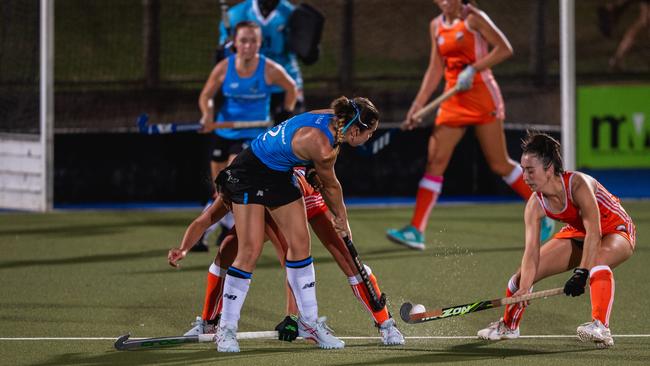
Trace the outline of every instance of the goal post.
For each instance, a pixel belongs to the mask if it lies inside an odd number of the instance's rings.
[[[34,75],[7,81],[8,84],[15,83],[29,87],[31,81],[39,80],[34,85],[38,90],[38,103],[33,103],[34,107],[39,109],[38,113],[24,113],[6,114],[7,118],[14,118],[18,120],[13,122],[18,125],[0,133],[0,208],[37,211],[50,211],[53,206],[53,131],[54,115],[53,68],[54,10],[54,0],[39,0],[39,30],[32,31],[39,36],[39,68],[33,71]],[[40,120],[35,129],[19,125],[22,124],[26,125],[31,124],[36,119]],[[21,30],[29,26],[25,24],[19,24],[14,27]],[[10,48],[11,44],[3,44],[2,48]],[[18,22],[27,20],[13,19]]]
[[[576,170],[576,110],[575,106],[576,100],[576,82],[575,59],[575,5],[574,0],[558,0],[560,4],[560,55],[561,113],[561,140],[563,160],[565,169],[570,170]]]

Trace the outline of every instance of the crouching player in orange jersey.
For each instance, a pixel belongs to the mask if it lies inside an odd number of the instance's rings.
[[[386,306],[379,310],[372,310],[371,297],[354,265],[351,255],[332,224],[331,217],[320,193],[306,181],[303,170],[296,169],[294,174],[297,182],[303,193],[309,223],[316,235],[331,254],[347,278],[354,295],[371,315],[385,345],[401,345],[406,342],[398,329]],[[193,328],[184,335],[192,335],[214,332],[221,313],[223,279],[227,270],[237,256],[237,240],[236,229],[233,228],[223,241],[214,262],[209,268],[202,316],[196,318]],[[190,224],[186,231],[179,248],[174,248],[169,251],[168,260],[171,266],[176,267],[205,228],[218,220],[229,210],[219,197],[212,205]],[[292,292],[287,285],[287,317],[276,327],[280,340],[293,341],[298,335],[309,340],[310,336],[299,327],[296,316],[298,312]],[[267,214],[265,232],[268,238],[273,244],[283,266],[287,249],[287,245],[280,231],[271,216]],[[369,267],[364,265],[377,296],[382,295],[377,280]]]
[[[565,295],[578,296],[584,293],[588,281],[590,286],[592,321],[581,325],[577,329],[578,338],[583,342],[592,341],[600,348],[611,347],[614,343],[609,326],[609,319],[612,308],[615,286],[612,269],[624,262],[633,254],[635,246],[635,227],[630,217],[622,207],[618,198],[611,194],[595,178],[579,172],[564,171],[558,142],[548,135],[530,132],[522,144],[523,154],[521,160],[525,182],[534,191],[525,208],[525,249],[520,268],[510,279],[506,292],[507,296],[517,296],[531,292],[533,284],[547,277],[573,269],[573,274],[564,286]],[[490,340],[511,339],[519,337],[519,326],[526,304],[506,306],[503,318],[478,332],[478,338]],[[540,248],[539,233],[541,219],[546,216],[566,224],[553,238]]]

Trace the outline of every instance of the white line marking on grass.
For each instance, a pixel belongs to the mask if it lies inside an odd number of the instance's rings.
[[[91,341],[102,341],[109,340],[114,341],[119,337],[0,337],[0,341],[60,341],[68,340]],[[407,336],[406,339],[418,340],[437,339],[445,340],[446,339],[479,339],[475,336]],[[519,338],[530,339],[557,338],[576,338],[576,335],[524,335]],[[346,340],[368,340],[381,339],[381,337],[371,336],[344,336],[338,338]],[[613,338],[646,338],[650,337],[650,334],[614,334]],[[129,338],[135,340],[147,339],[141,336],[140,338]]]

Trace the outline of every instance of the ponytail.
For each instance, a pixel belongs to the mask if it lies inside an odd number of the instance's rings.
[[[362,131],[373,128],[379,121],[379,113],[377,109],[369,99],[361,97],[357,97],[350,99],[343,95],[332,102],[330,108],[334,111],[335,117],[333,121],[336,133],[333,154],[332,158],[336,156],[344,139],[345,133],[351,126],[356,125]]]

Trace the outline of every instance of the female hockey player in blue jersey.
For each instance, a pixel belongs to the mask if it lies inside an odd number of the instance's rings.
[[[239,235],[239,249],[236,259],[228,270],[224,282],[222,315],[216,335],[217,350],[221,352],[239,352],[236,335],[240,314],[250,283],[255,266],[264,242],[265,208],[269,209],[273,218],[281,229],[288,245],[286,260],[287,279],[294,294],[301,316],[299,326],[317,338],[320,347],[329,349],[344,348],[344,343],[331,334],[323,319],[318,318],[313,261],[310,252],[310,235],[308,230],[305,206],[300,190],[293,182],[293,166],[313,165],[322,182],[321,193],[334,217],[334,224],[339,234],[352,238],[341,188],[334,170],[339,145],[344,142],[356,147],[365,143],[379,125],[379,112],[368,99],[359,97],[352,99],[341,97],[332,102],[331,109],[316,110],[295,116],[256,138],[217,178],[218,189],[225,199],[231,202]]]

